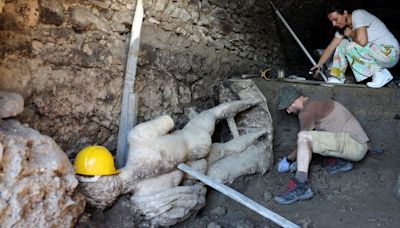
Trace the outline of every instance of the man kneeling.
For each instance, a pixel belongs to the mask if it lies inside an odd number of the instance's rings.
[[[307,180],[310,162],[312,157],[312,153],[317,153],[329,157],[341,158],[336,160],[328,166],[327,171],[332,174],[341,171],[348,171],[352,169],[352,163],[349,161],[359,161],[363,159],[367,152],[369,139],[359,123],[351,113],[341,104],[332,100],[317,100],[303,96],[300,90],[293,86],[286,86],[279,91],[278,98],[278,109],[286,109],[287,113],[292,114],[298,114],[300,125],[300,131],[297,138],[297,147],[286,157],[291,160],[297,160],[297,171],[294,178],[290,179],[287,189],[281,194],[275,197],[275,202],[279,204],[290,204],[300,200],[306,200],[313,197],[313,192]]]

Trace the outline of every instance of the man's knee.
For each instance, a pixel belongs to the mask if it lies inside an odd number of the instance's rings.
[[[312,138],[313,140],[311,133],[310,135],[310,131],[300,131],[298,134],[297,140],[297,144],[304,143],[312,143]]]

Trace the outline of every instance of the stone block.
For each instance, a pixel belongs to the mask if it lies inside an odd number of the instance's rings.
[[[0,92],[0,117],[2,118],[6,118],[15,116],[23,111],[24,105],[24,101],[21,95],[14,93]]]
[[[64,13],[62,4],[59,1],[55,0],[41,0],[39,5],[40,19],[43,23],[57,25],[57,26],[62,24],[64,20]]]

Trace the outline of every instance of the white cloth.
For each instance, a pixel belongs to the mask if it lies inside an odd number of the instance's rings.
[[[285,157],[281,159],[278,163],[278,172],[288,172],[289,170],[290,164],[287,160],[287,159],[286,155]]]
[[[357,9],[352,12],[352,19],[353,31],[361,27],[366,27],[367,30],[368,42],[371,43],[389,45],[391,45],[399,51],[399,44],[397,40],[391,32],[387,28],[385,24],[378,18],[367,11],[362,9]],[[344,36],[337,32],[336,31],[335,36],[340,38]]]

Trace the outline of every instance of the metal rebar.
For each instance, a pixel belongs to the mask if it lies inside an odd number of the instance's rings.
[[[254,201],[244,195],[221,183],[220,183],[213,179],[195,170],[183,163],[179,163],[177,168],[195,177],[201,181],[205,184],[211,187],[224,194],[261,215],[266,218],[269,219],[279,225],[286,228],[299,228],[301,227],[270,210],[266,208]]]

